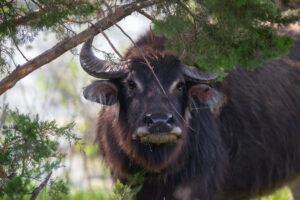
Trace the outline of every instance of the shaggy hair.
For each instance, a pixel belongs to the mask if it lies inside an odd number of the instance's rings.
[[[185,88],[182,96],[171,98],[170,103],[163,99],[161,92],[154,83],[154,78],[146,64],[140,52],[149,60],[157,77],[164,87],[179,77],[183,77],[180,67],[180,59],[174,54],[164,50],[164,37],[145,35],[136,43],[140,48],[132,47],[127,52],[125,58],[132,62],[130,75],[138,76],[144,87],[145,93],[137,97],[133,96],[126,87],[127,77],[110,80],[118,89],[118,103],[111,106],[106,106],[100,114],[98,125],[97,136],[102,155],[111,168],[115,179],[126,181],[128,176],[140,171],[146,171],[143,189],[138,193],[136,198],[141,200],[154,199],[197,199],[206,200],[245,199],[270,192],[276,188],[289,183],[300,173],[300,81],[299,52],[292,51],[290,56],[282,57],[267,63],[253,71],[246,71],[241,68],[231,72],[223,81],[212,85],[226,100],[218,114],[212,113],[208,106],[196,100],[191,100],[189,93],[190,88],[198,83],[185,79]],[[176,120],[182,124],[183,136],[176,144],[152,145],[142,144],[131,137],[142,115],[148,110],[158,105],[167,110],[173,110],[172,103],[179,114]],[[300,47],[298,40],[296,48]]]

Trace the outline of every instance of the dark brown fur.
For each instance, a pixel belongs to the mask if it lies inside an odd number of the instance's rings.
[[[294,180],[300,173],[300,57],[299,53],[300,41],[296,41],[296,48],[287,56],[276,59],[253,71],[246,71],[240,68],[232,72],[221,82],[215,84],[214,88],[224,96],[224,104],[219,113],[213,114],[206,105],[196,100],[192,100],[189,91],[197,83],[185,80],[185,89],[182,94],[168,93],[169,101],[163,94],[137,48],[130,48],[125,57],[132,60],[131,73],[127,76],[137,76],[142,83],[144,91],[139,94],[130,92],[126,85],[128,77],[110,80],[118,89],[118,103],[103,108],[98,121],[98,139],[102,154],[106,161],[112,169],[114,177],[125,181],[128,176],[140,171],[146,171],[144,187],[137,196],[137,199],[190,199],[213,200],[238,199],[243,200],[259,195],[265,194]],[[148,110],[175,110],[183,117],[177,116],[176,121],[182,124],[183,136],[176,144],[152,145],[146,145],[132,139],[133,132],[140,121],[140,116]],[[179,67],[180,63],[179,59],[172,53],[164,51],[163,38],[155,37],[154,40],[146,36],[137,42],[144,54],[150,62],[157,77],[161,82],[166,91],[170,84],[176,79],[184,79]]]

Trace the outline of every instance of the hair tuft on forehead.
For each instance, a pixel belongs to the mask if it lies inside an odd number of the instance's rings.
[[[133,46],[128,49],[126,55],[125,53],[125,58],[128,59],[132,59],[133,57],[138,58],[136,57],[141,57],[141,55],[140,51],[141,51],[145,54],[160,54],[160,53],[165,51],[165,43],[167,39],[166,36],[156,36],[152,34],[149,32],[148,31],[145,35],[141,36],[135,44],[137,45],[137,47]]]
[[[180,61],[177,55],[172,52],[168,51],[165,50],[165,43],[167,39],[167,37],[162,35],[163,36],[156,36],[152,34],[150,33],[152,32],[147,32],[147,33],[139,38],[136,43],[137,47],[134,46],[129,48],[126,53],[125,56],[126,59],[130,59],[134,62],[138,62],[145,63],[143,56],[145,56],[151,64],[152,65],[158,65],[158,63],[162,64],[163,65],[167,64],[170,65],[179,65]]]

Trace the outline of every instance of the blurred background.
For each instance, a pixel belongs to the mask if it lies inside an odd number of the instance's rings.
[[[108,194],[111,190],[112,186],[112,182],[109,171],[98,155],[98,146],[94,143],[95,137],[95,129],[98,113],[101,109],[101,105],[85,100],[82,95],[83,88],[89,84],[95,79],[84,72],[80,66],[78,53],[82,45],[68,52],[19,81],[16,86],[0,96],[0,105],[8,105],[10,109],[18,109],[20,113],[30,113],[30,115],[38,114],[41,120],[56,120],[59,126],[65,125],[71,122],[75,123],[74,131],[79,138],[82,138],[79,142],[71,146],[65,141],[60,141],[60,149],[67,154],[63,162],[63,167],[55,171],[54,176],[64,176],[70,185],[71,193],[78,191],[91,191],[90,194],[101,195],[98,193]],[[40,32],[36,38],[31,42],[25,45],[19,46],[29,59],[34,57],[45,51],[51,46],[59,41],[55,34],[50,32]],[[134,40],[145,33],[149,30],[151,24],[150,20],[139,14],[133,14],[120,21],[119,24]],[[114,46],[123,54],[131,44],[128,38],[121,33],[119,29],[113,27],[105,32],[109,37]],[[110,53],[114,53],[110,46],[103,36],[100,33],[94,40],[94,45],[97,49]],[[15,51],[14,62],[20,64],[27,62],[18,51]],[[99,58],[104,58],[104,54],[95,49],[94,52]]]
[[[80,66],[79,59],[80,45],[49,63],[38,69],[18,82],[14,87],[0,96],[0,100],[1,112],[6,106],[13,110],[18,109],[20,113],[24,113],[33,117],[37,114],[40,120],[55,120],[59,126],[64,126],[72,122],[75,124],[73,131],[80,140],[71,144],[66,140],[63,139],[59,140],[59,150],[66,154],[61,166],[53,172],[52,177],[62,177],[66,182],[69,189],[69,196],[62,197],[61,199],[109,199],[114,187],[109,170],[98,154],[99,148],[95,142],[95,131],[97,115],[101,109],[101,105],[84,100],[82,94],[83,88],[92,82],[94,79],[84,72]],[[27,62],[21,54],[20,51],[24,53],[28,59],[33,58],[45,51],[61,40],[55,33],[50,30],[38,32],[38,35],[31,41],[19,46],[20,50],[15,49],[15,45],[10,42],[5,43],[8,47],[13,48],[15,53],[9,64],[13,66],[21,65]],[[144,16],[135,12],[118,23],[127,34],[134,40],[149,31],[152,22]],[[123,54],[131,44],[130,40],[116,27],[113,27],[105,31],[111,41],[118,50]],[[107,41],[100,33],[94,40],[94,53],[100,58],[104,58],[102,51],[113,54],[114,53]],[[261,198],[261,200],[288,200],[292,199],[288,188],[284,188],[269,196]],[[299,25],[295,24],[281,31],[283,34],[288,33],[296,39],[300,40],[300,30]],[[48,199],[47,194],[47,187],[45,187],[37,199]],[[77,32],[86,28],[87,26],[77,26],[71,28]],[[121,196],[113,199],[123,199],[122,197]],[[1,80],[5,75],[0,76]]]

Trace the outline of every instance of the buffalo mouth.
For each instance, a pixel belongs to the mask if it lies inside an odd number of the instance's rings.
[[[139,129],[138,127],[136,134],[133,135],[134,140],[135,139],[138,137],[141,142],[145,144],[150,144],[148,143],[160,145],[158,144],[174,143],[180,138],[182,133],[181,128],[177,127],[174,127],[171,131],[167,132],[162,132],[152,133],[147,130],[147,127],[140,127]]]

